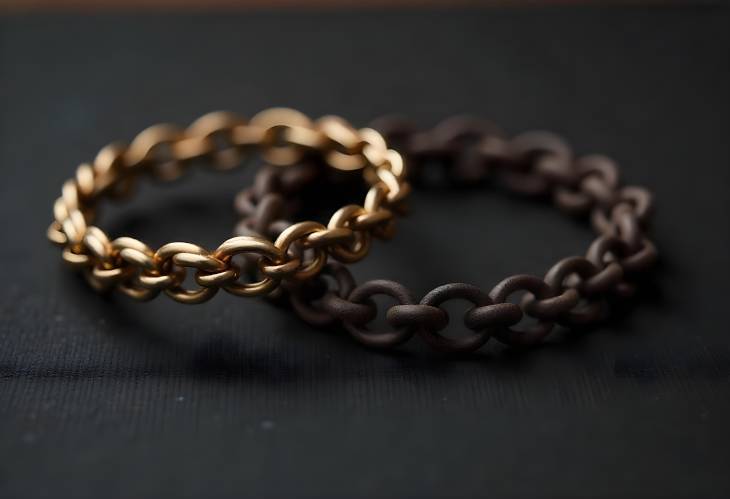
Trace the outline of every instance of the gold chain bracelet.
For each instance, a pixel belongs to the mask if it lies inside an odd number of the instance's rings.
[[[184,130],[169,124],[155,125],[141,132],[128,146],[113,143],[103,148],[92,163],[80,164],[74,178],[65,182],[53,210],[55,220],[47,231],[48,239],[63,248],[63,261],[83,271],[89,283],[97,290],[117,289],[138,300],[151,299],[162,291],[181,303],[200,303],[210,299],[221,288],[237,296],[257,296],[272,292],[284,279],[305,280],[316,277],[330,256],[342,262],[357,262],[368,253],[372,237],[389,237],[393,231],[394,216],[410,189],[405,181],[406,171],[401,155],[389,147],[377,131],[367,128],[357,130],[337,116],[326,116],[314,121],[293,109],[273,108],[261,112],[248,121],[228,112],[214,112],[200,118]],[[98,200],[104,197],[121,198],[129,195],[140,173],[146,172],[161,180],[173,180],[181,176],[191,161],[207,159],[218,171],[234,168],[252,148],[258,148],[265,162],[280,166],[294,165],[308,155],[317,154],[330,166],[338,170],[362,170],[364,179],[370,186],[362,206],[354,204],[345,206],[334,213],[327,226],[311,221],[297,223],[285,230],[274,242],[255,236],[233,236],[211,251],[191,243],[173,242],[154,250],[144,243],[131,237],[109,238],[104,231],[93,225]],[[239,254],[257,257],[261,279],[256,282],[240,282],[241,269],[232,259]],[[197,289],[187,289],[182,285],[188,268],[196,270]]]

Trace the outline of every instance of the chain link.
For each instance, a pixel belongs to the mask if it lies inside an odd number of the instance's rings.
[[[116,288],[135,299],[144,300],[155,298],[161,291],[181,303],[199,303],[208,300],[221,288],[238,296],[255,296],[270,293],[285,279],[306,280],[316,276],[326,263],[329,256],[348,262],[358,261],[368,253],[372,237],[383,237],[392,231],[394,219],[409,191],[405,178],[405,166],[398,152],[388,148],[383,136],[371,129],[356,130],[339,117],[327,116],[314,122],[298,111],[282,108],[272,108],[255,115],[249,122],[229,112],[214,112],[199,118],[186,129],[167,124],[155,125],[141,132],[129,145],[111,144],[100,151],[93,163],[80,165],[74,177],[64,183],[61,195],[53,205],[54,220],[47,231],[48,239],[63,248],[62,257],[69,265],[82,270],[90,284],[97,290]],[[239,164],[254,149],[258,149],[265,160],[277,166],[289,166],[311,157],[319,157],[335,170],[361,170],[370,188],[363,205],[349,205],[337,211],[326,226],[313,222],[303,222],[287,227],[273,243],[257,234],[264,228],[275,224],[284,199],[276,195],[262,196],[280,184],[295,190],[318,175],[312,170],[298,168],[295,175],[286,174],[286,169],[257,176],[255,205],[257,220],[250,233],[229,239],[212,251],[189,243],[173,242],[153,250],[140,241],[126,237],[111,239],[93,223],[98,201],[104,197],[123,198],[131,194],[140,175],[146,173],[165,182],[181,177],[192,161],[205,160],[215,169],[227,170]],[[258,263],[259,279],[254,282],[240,282],[242,270],[232,257],[239,254]],[[196,289],[182,287],[188,270],[195,272]],[[254,200],[239,198],[240,207],[245,210]]]
[[[428,182],[427,167],[436,163],[443,168],[443,176],[457,184],[474,184],[490,179],[517,193],[551,199],[558,208],[572,215],[587,216],[598,236],[584,256],[572,256],[557,262],[544,276],[518,275],[506,278],[487,293],[470,284],[454,283],[439,286],[417,302],[410,291],[399,283],[385,280],[368,281],[358,286],[346,267],[337,263],[327,264],[318,278],[303,284],[286,286],[287,299],[301,318],[316,326],[342,325],[359,343],[378,348],[395,347],[416,335],[436,350],[447,352],[469,352],[480,348],[492,337],[508,345],[525,347],[543,341],[558,324],[568,327],[586,326],[604,318],[609,300],[632,295],[634,291],[634,278],[651,268],[657,257],[656,247],[645,235],[652,206],[652,196],[644,187],[620,186],[618,168],[614,161],[602,155],[574,156],[570,147],[562,138],[547,132],[528,132],[509,139],[491,123],[468,117],[453,117],[424,132],[403,117],[382,117],[370,125],[402,152],[409,165],[408,178],[416,185]],[[262,234],[273,238],[291,223],[286,220],[296,212],[296,191],[311,180],[304,165],[290,170],[289,180],[270,168],[261,172],[254,188],[243,190],[236,207],[243,217],[238,230],[254,227]],[[471,303],[463,317],[464,324],[473,334],[453,338],[442,334],[449,322],[449,315],[440,305],[454,299]],[[372,297],[377,295],[389,296],[397,301],[385,313],[386,322],[394,329],[374,332],[369,324],[379,313]],[[534,325],[516,328],[526,317],[533,319]],[[275,195],[288,201],[275,205],[268,198]],[[514,304],[510,299],[519,295],[523,297]],[[350,210],[346,218],[351,219],[356,211]]]

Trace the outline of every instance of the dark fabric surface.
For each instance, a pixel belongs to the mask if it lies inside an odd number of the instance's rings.
[[[728,17],[726,9],[492,10],[478,12],[250,14],[205,16],[11,17],[0,20],[0,137],[2,260],[0,342],[0,497],[725,497],[730,493],[729,380],[727,306],[730,175],[728,148]],[[463,111],[493,119],[511,133],[541,127],[566,135],[579,153],[605,152],[618,160],[626,182],[651,187],[657,198],[654,234],[664,261],[637,306],[583,336],[566,338],[523,354],[492,348],[467,359],[452,359],[428,353],[414,342],[396,353],[369,352],[343,335],[320,332],[264,302],[220,294],[204,305],[188,307],[164,298],[145,304],[98,296],[61,264],[59,252],[44,240],[53,201],[76,165],[113,139],[129,139],[145,126],[162,121],[185,123],[212,109],[229,109],[248,115],[271,105],[294,106],[314,116],[335,112],[361,125],[383,112],[401,111],[428,127],[445,116]],[[592,233],[548,207],[491,190],[434,189],[415,192],[410,215],[392,242],[377,244],[370,258],[353,268],[359,280],[380,277],[401,280],[419,296],[438,284],[463,280],[488,290],[504,276],[519,272],[542,274],[558,258],[585,251]],[[202,172],[168,188],[148,185],[133,202],[109,209],[101,223],[114,234],[131,233],[155,245],[182,239],[213,247],[229,236],[236,219],[231,209],[232,196],[251,179],[246,172],[222,176]]]

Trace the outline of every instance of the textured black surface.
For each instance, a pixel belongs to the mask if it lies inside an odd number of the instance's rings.
[[[568,497],[721,497],[730,494],[728,299],[728,215],[730,196],[727,10],[677,9],[544,10],[424,13],[247,14],[198,17],[21,17],[0,19],[0,144],[2,245],[0,348],[0,497]],[[426,125],[459,111],[492,118],[511,132],[543,127],[566,135],[579,152],[607,152],[620,162],[626,181],[654,189],[658,202],[654,234],[665,261],[639,306],[585,336],[557,342],[522,355],[488,348],[482,355],[456,361],[424,352],[414,343],[396,355],[367,351],[345,337],[319,332],[263,302],[220,294],[204,306],[186,307],[161,298],[145,305],[97,296],[60,264],[59,253],[43,239],[53,200],[76,165],[112,139],[128,138],[158,120],[184,123],[209,110],[222,108],[248,114],[272,105],[289,105],[314,115],[336,112],[361,125],[383,112],[403,111]],[[543,273],[557,258],[583,251],[591,238],[589,230],[548,208],[493,192],[445,190],[415,193],[412,215],[393,242],[377,245],[371,258],[354,268],[359,279],[383,277],[401,280],[419,294],[443,282],[464,280],[488,289],[505,275],[521,272]],[[110,210],[103,222],[114,233],[130,232],[156,245],[178,238],[212,246],[226,238],[236,220],[230,207],[233,194],[247,181],[246,173],[223,177],[201,173],[171,188],[148,187],[133,203]]]

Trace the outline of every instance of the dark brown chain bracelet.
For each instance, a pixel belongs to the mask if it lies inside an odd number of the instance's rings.
[[[297,314],[310,324],[324,326],[341,323],[357,341],[372,347],[392,347],[405,342],[416,334],[437,350],[447,352],[469,352],[480,348],[491,336],[508,345],[527,346],[541,342],[557,324],[567,327],[585,326],[604,318],[608,300],[617,297],[630,297],[635,291],[634,279],[653,265],[657,256],[655,245],[644,235],[653,200],[646,189],[634,186],[620,186],[617,167],[611,159],[600,155],[575,157],[564,140],[549,132],[530,132],[508,139],[491,123],[467,117],[451,117],[429,131],[421,131],[404,118],[383,117],[371,125],[404,154],[409,164],[410,179],[414,185],[425,182],[423,173],[427,164],[441,164],[447,177],[457,183],[478,183],[490,177],[514,192],[551,199],[558,208],[573,215],[588,216],[598,236],[584,256],[572,256],[559,261],[541,278],[531,275],[515,275],[502,280],[488,294],[471,284],[455,283],[438,286],[417,302],[409,290],[397,282],[386,280],[370,280],[358,286],[348,268],[338,263],[328,264],[320,277],[312,281],[285,286],[288,300]],[[258,234],[273,238],[291,223],[286,220],[296,208],[296,193],[322,170],[306,165],[284,171],[266,167],[259,173],[253,186],[241,192],[237,200],[237,209],[244,218],[236,230],[241,235]],[[441,333],[449,321],[448,313],[439,305],[451,299],[467,300],[474,305],[465,313],[464,324],[475,334],[451,339]],[[393,329],[386,332],[373,332],[367,325],[378,313],[372,297],[386,294],[399,302],[388,309],[386,319]],[[514,327],[526,316],[536,319],[536,324],[520,329]],[[508,301],[515,293],[525,293],[519,305]]]

